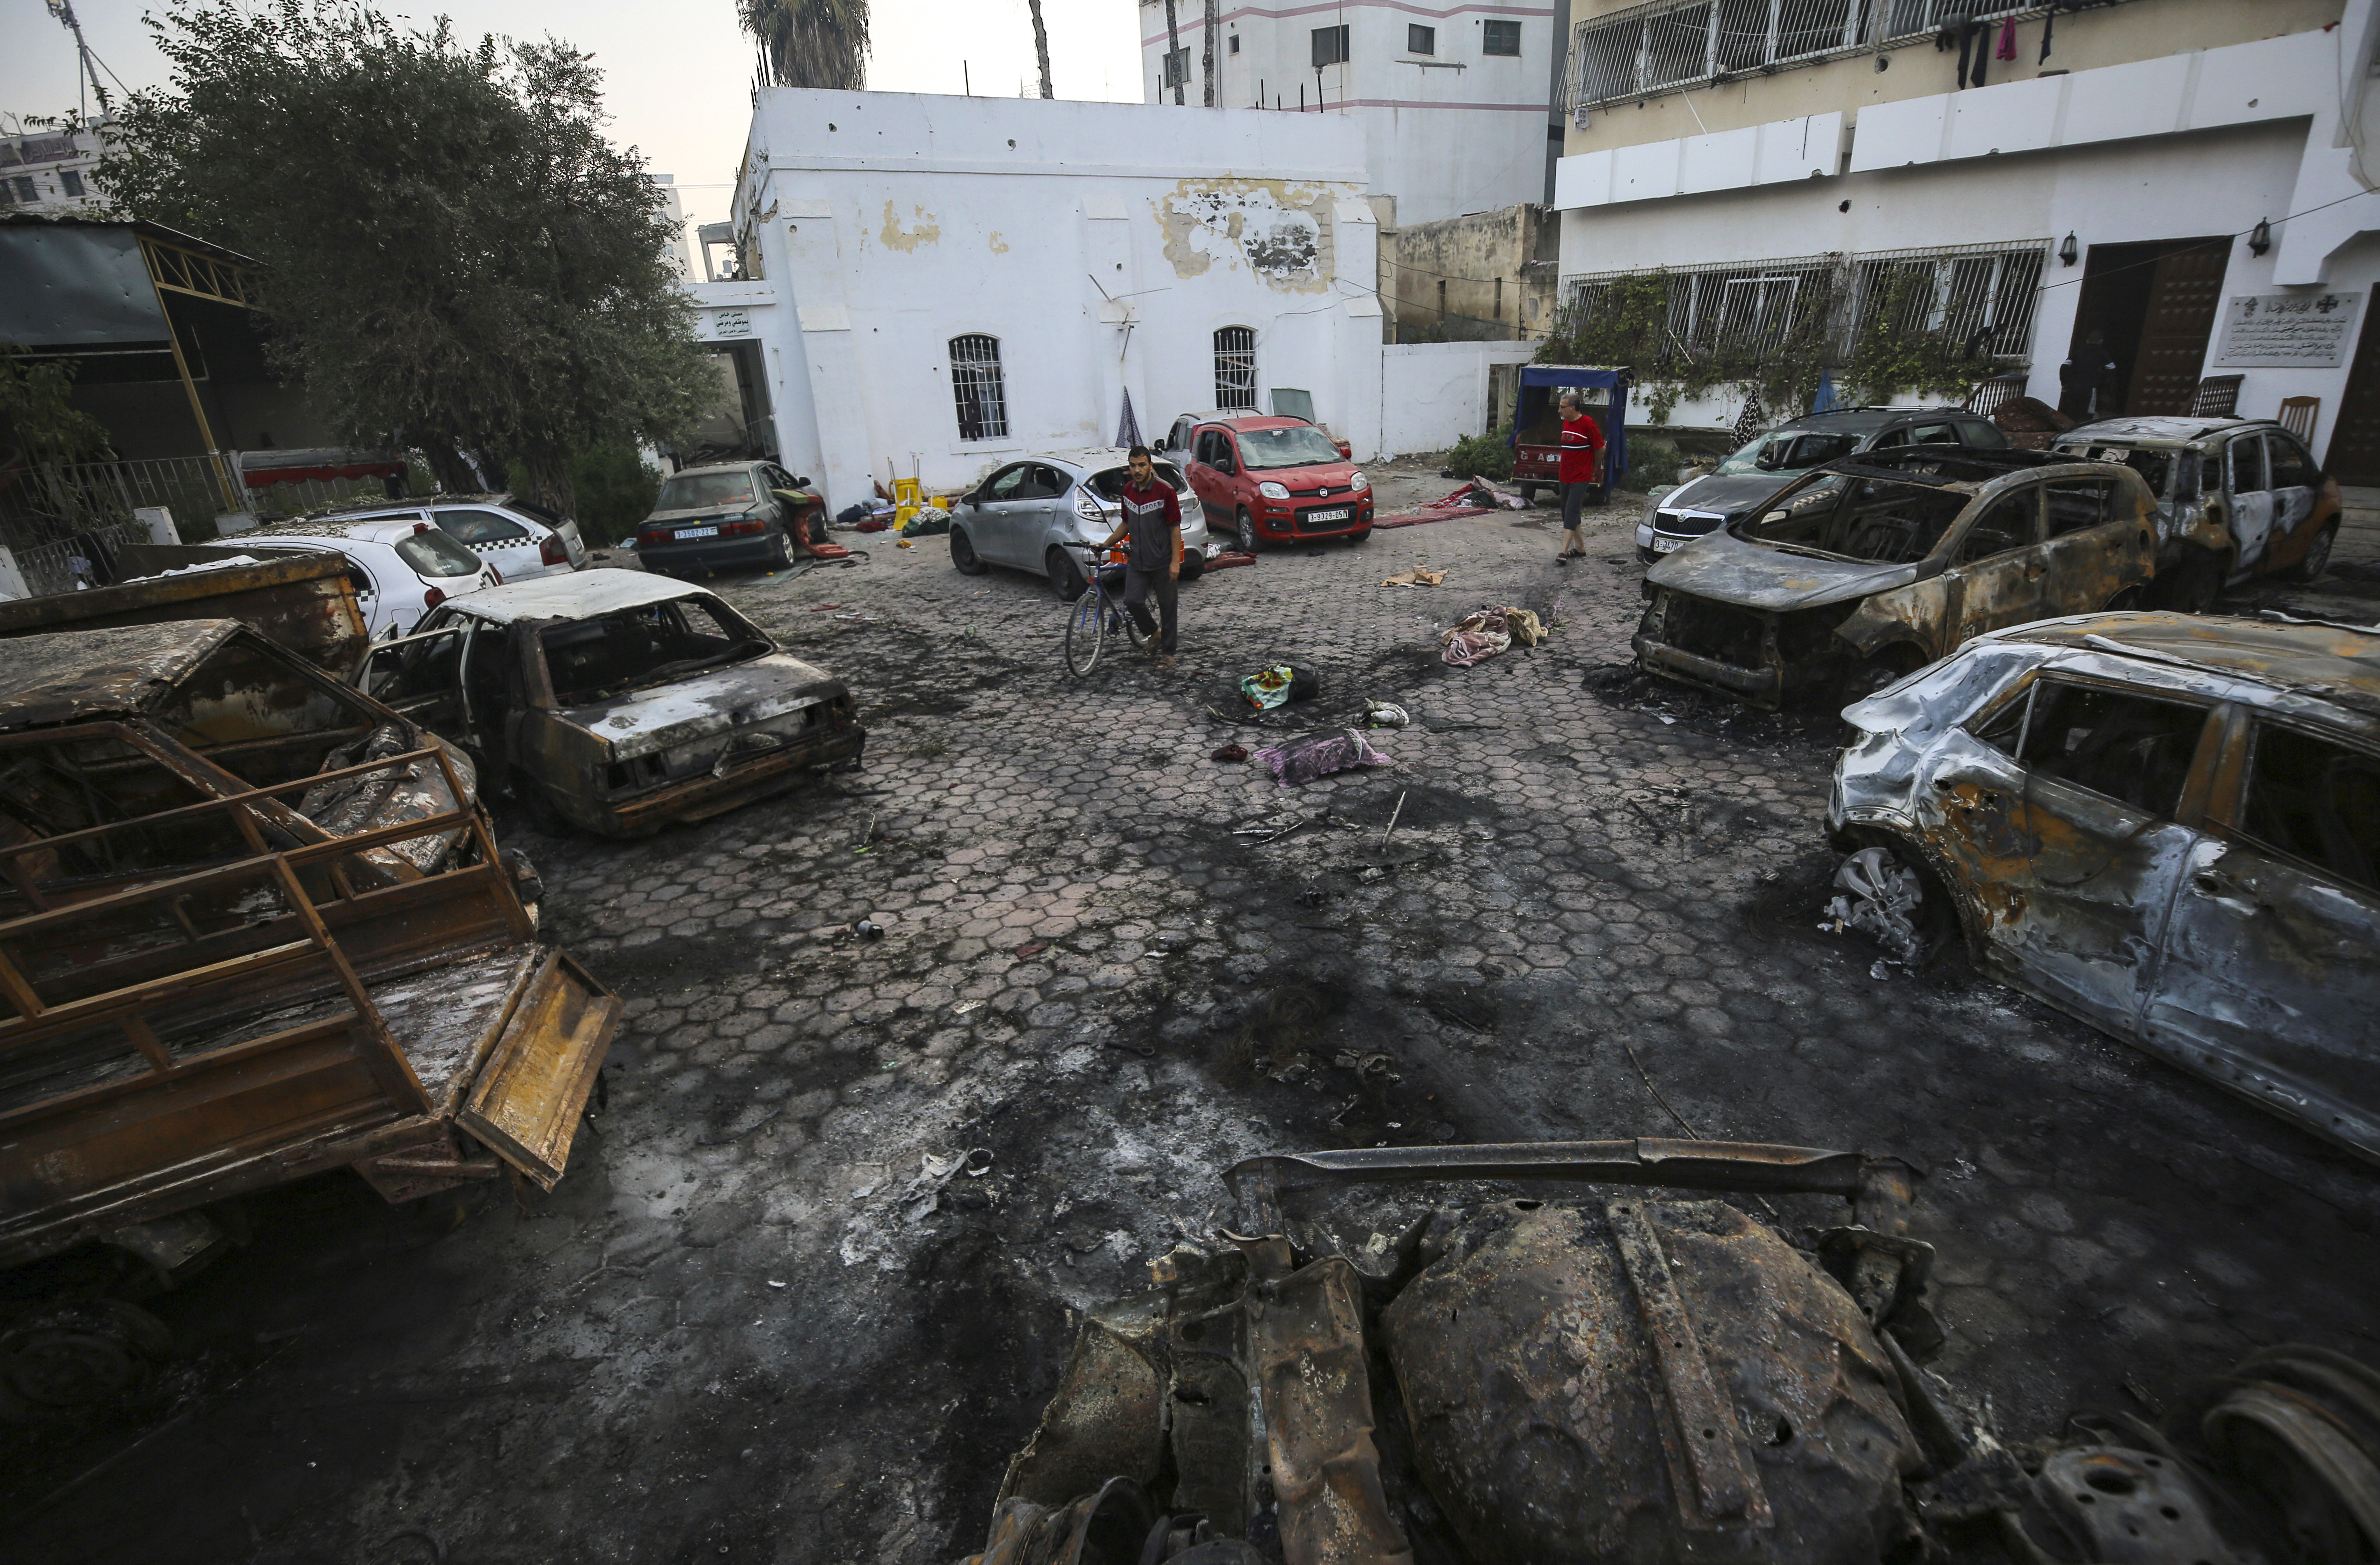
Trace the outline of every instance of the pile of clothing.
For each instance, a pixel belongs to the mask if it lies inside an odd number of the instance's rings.
[[[1310,733],[1254,752],[1254,758],[1266,764],[1281,786],[1295,785],[1354,767],[1389,764],[1390,758],[1368,744],[1359,730],[1345,729]]]
[[[1533,646],[1545,639],[1548,631],[1534,611],[1512,606],[1504,606],[1475,611],[1441,635],[1442,661],[1452,666],[1468,667],[1508,649],[1512,645]]]

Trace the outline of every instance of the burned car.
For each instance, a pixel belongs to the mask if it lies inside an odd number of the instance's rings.
[[[2325,570],[2342,514],[2340,487],[2319,469],[2297,436],[2271,420],[2138,417],[2102,420],[2058,435],[2055,449],[2067,457],[2121,463],[2139,472],[2157,498],[2158,587],[2152,595],[2155,606],[2203,613],[2227,585],[2275,573],[2298,582],[2312,582]]]
[[[1803,694],[1850,701],[1891,684],[1977,634],[2055,615],[2131,605],[2155,573],[2155,496],[2131,469],[2014,450],[1973,451],[1938,445],[1870,454],[1826,464],[1782,490],[1758,516],[1709,532],[1653,566],[1645,577],[1645,610],[1633,646],[1645,671],[1773,710]]]
[[[1828,820],[1836,847],[1855,856],[1852,917],[1912,956],[1936,941],[1961,939],[1991,975],[2377,1162],[2380,1156],[2380,632],[2321,624],[2146,613],[2060,619],[1983,637],[1938,666],[1843,713],[1857,734],[1838,763]]]
[[[648,573],[600,569],[492,589],[443,605],[414,636],[375,647],[358,682],[396,710],[454,738],[536,819],[612,836],[642,835],[674,821],[697,822],[786,788],[820,769],[859,761],[866,738],[844,683],[777,649],[773,640],[709,590]]]
[[[1900,1160],[1780,1145],[1643,1140],[1323,1151],[1251,1159],[1226,1174],[1241,1209],[1213,1246],[1182,1244],[1152,1264],[1152,1290],[1090,1311],[1030,1443],[1010,1462],[977,1565],[1626,1565],[1688,1560],[1853,1565],[1947,1558],[1946,1542],[2019,1560],[2163,1560],[2242,1565],[2272,1543],[2357,1539],[2366,1494],[2355,1481],[2380,1447],[2380,1377],[2352,1359],[2312,1348],[2270,1349],[2242,1364],[2186,1439],[2121,1415],[2102,1425],[2120,1436],[2012,1451],[1979,1407],[1922,1365],[1945,1340],[1925,1301],[1933,1247],[1907,1234],[1914,1173]],[[1842,1197],[1850,1219],[1795,1244],[1747,1207],[1802,1194]],[[2242,1516],[2274,1493],[2290,1507],[2282,1532]],[[2353,1558],[2272,1548],[2266,1559]]]

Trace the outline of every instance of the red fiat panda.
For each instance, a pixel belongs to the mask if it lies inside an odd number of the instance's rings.
[[[1366,478],[1317,425],[1292,417],[1253,415],[1201,421],[1192,432],[1185,472],[1213,534],[1234,540],[1237,549],[1252,552],[1264,542],[1341,538],[1359,544],[1370,536],[1374,500]]]

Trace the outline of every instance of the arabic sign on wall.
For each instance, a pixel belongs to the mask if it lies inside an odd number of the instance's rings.
[[[2360,316],[2361,293],[2326,291],[2320,293],[2233,296],[2227,304],[2220,348],[2212,365],[2226,368],[2335,368],[2344,363],[2352,341],[2351,332]]]
[[[749,310],[741,309],[721,309],[703,312],[702,321],[706,337],[721,340],[747,338],[753,335]]]

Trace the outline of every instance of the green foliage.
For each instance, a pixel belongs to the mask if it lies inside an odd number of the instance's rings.
[[[1591,285],[1564,304],[1537,361],[1632,368],[1636,395],[1656,425],[1666,422],[1679,402],[1714,397],[1735,401],[1755,389],[1771,410],[1805,408],[1815,390],[1825,358],[1829,291],[1823,273],[1803,275],[1785,318],[1755,345],[1733,335],[1716,342],[1695,342],[1680,335],[1687,293],[1696,279],[1657,270]]]
[[[1935,284],[1930,268],[1904,267],[1880,290],[1858,334],[1841,378],[1852,402],[1885,403],[1900,392],[1962,398],[1978,380],[1993,372],[1994,366],[1968,353],[1943,331],[1925,329],[1933,307]]]
[[[739,0],[738,13],[743,28],[761,44],[763,59],[774,85],[799,88],[857,91],[864,87],[866,58],[869,51],[869,0]],[[1042,42],[1039,11],[1035,9],[1034,18],[1043,76],[1048,76],[1046,42]]]
[[[1640,429],[1630,431],[1628,439],[1628,467],[1619,486],[1632,491],[1641,492],[1674,484],[1676,471],[1690,460],[1674,443]]]
[[[109,459],[113,455],[103,425],[71,405],[72,366],[57,360],[37,361],[20,345],[0,344],[0,443],[19,447],[29,461],[39,464],[67,464]]]
[[[378,12],[335,0],[176,0],[150,23],[172,68],[172,86],[136,93],[117,115],[118,142],[99,174],[117,209],[220,242],[266,262],[262,289],[278,368],[302,382],[344,438],[360,445],[485,450],[503,459],[524,495],[570,511],[569,453],[620,442],[684,439],[715,383],[691,339],[691,311],[663,255],[673,236],[639,153],[614,149],[602,136],[599,75],[589,59],[562,42],[457,42],[443,18],[427,31],[400,31]]]
[[[575,514],[584,541],[590,547],[611,546],[628,536],[651,511],[663,475],[644,462],[635,447],[622,443],[574,452],[569,467],[578,506]]]
[[[1513,455],[1512,447],[1512,425],[1508,421],[1483,436],[1463,436],[1455,443],[1450,453],[1447,467],[1459,478],[1483,477],[1500,481],[1512,479]]]

